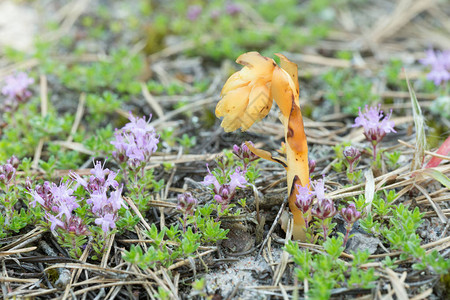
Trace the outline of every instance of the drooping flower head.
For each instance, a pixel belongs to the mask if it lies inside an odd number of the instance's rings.
[[[245,66],[241,70],[235,73],[228,79],[223,88],[221,93],[222,99],[218,102],[215,112],[217,117],[224,117],[221,125],[225,131],[230,132],[242,127],[242,131],[248,130],[254,123],[264,118],[269,112],[272,106],[271,83],[273,71],[276,65],[273,59],[267,58],[256,52],[249,52],[239,56],[236,62]]]
[[[446,82],[450,80],[450,51],[445,51],[441,52],[430,49],[426,51],[426,57],[420,60],[423,65],[427,65],[431,67],[431,71],[427,75],[427,79],[433,81],[436,86],[442,84],[440,83]]]

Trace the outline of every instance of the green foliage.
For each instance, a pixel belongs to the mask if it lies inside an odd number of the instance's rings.
[[[292,255],[294,262],[299,267],[295,268],[295,273],[300,283],[307,279],[310,289],[307,295],[313,299],[329,299],[331,296],[331,290],[340,287],[344,284],[349,288],[369,288],[373,287],[373,283],[377,278],[374,273],[374,268],[361,268],[360,266],[368,261],[369,252],[362,252],[352,253],[355,257],[350,268],[346,266],[344,261],[339,259],[339,257],[343,250],[343,240],[341,237],[337,238],[328,238],[323,245],[326,253],[312,253],[306,249],[300,249],[297,243],[289,241],[285,248],[288,253]]]
[[[131,170],[122,172],[122,176],[126,176],[126,182],[129,183],[127,186],[129,190],[129,196],[132,200],[137,206],[142,213],[146,212],[150,208],[149,203],[149,199],[152,199],[152,193],[156,193],[160,191],[164,186],[164,179],[161,179],[158,181],[154,178],[153,169],[148,169],[142,172],[135,172]]]
[[[64,65],[60,68],[54,70],[56,74],[60,79],[63,85],[71,89],[87,92],[95,92],[99,90],[107,88],[121,93],[136,94],[140,93],[141,87],[138,78],[142,70],[143,62],[143,58],[139,55],[130,52],[130,49],[124,48],[111,49],[108,59],[103,59],[89,63],[83,64],[75,64],[70,66]]]
[[[450,108],[450,96],[440,96],[433,101],[431,106],[430,109],[433,114],[441,116],[444,119],[450,119],[450,113],[448,109],[449,106]]]
[[[88,94],[86,97],[86,104],[89,114],[89,120],[92,125],[99,124],[104,120],[106,115],[113,113],[117,109],[121,107],[122,101],[119,100],[117,95],[111,92],[105,91],[101,96],[96,94]]]
[[[450,267],[450,261],[441,256],[438,252],[434,251],[428,254],[421,246],[421,239],[416,232],[423,221],[423,215],[417,206],[414,210],[410,210],[402,204],[395,205],[391,204],[397,197],[395,191],[385,192],[385,200],[378,195],[375,195],[372,205],[373,211],[368,213],[365,218],[361,219],[360,224],[363,229],[376,235],[382,235],[390,245],[391,249],[396,249],[402,251],[400,259],[408,259],[413,258],[414,262],[413,268],[420,270],[427,269],[438,274],[447,274]],[[396,260],[385,259],[383,263],[387,266],[393,266]]]
[[[254,7],[256,14],[260,16],[262,24],[268,24],[264,26],[248,20],[248,15],[242,12],[234,14],[228,14],[226,10],[227,0],[215,0],[202,3],[202,10],[199,16],[193,21],[188,19],[186,13],[192,3],[183,1],[176,1],[164,2],[158,6],[158,14],[153,16],[147,28],[147,39],[146,52],[153,53],[161,49],[166,35],[171,34],[179,35],[195,41],[196,47],[187,51],[189,54],[198,55],[211,58],[217,61],[224,58],[234,59],[243,52],[250,51],[265,51],[272,54],[281,50],[288,51],[296,51],[306,45],[310,45],[319,39],[328,35],[336,13],[336,9],[343,3],[329,0],[318,0],[310,1],[300,4],[296,1],[288,0],[281,0],[257,2],[233,1],[245,11],[248,5]],[[148,13],[148,9],[141,11]],[[228,37],[218,39],[214,37]]]
[[[405,91],[408,89],[406,83],[404,79],[401,79],[400,75],[402,72],[402,68],[404,67],[404,63],[401,60],[397,59],[391,59],[384,69],[384,72],[388,86],[392,89],[395,90],[400,90]]]
[[[201,244],[209,244],[217,242],[218,240],[225,239],[228,231],[220,228],[220,222],[215,222],[210,216],[212,208],[206,206],[201,209],[197,209],[194,216],[190,216],[187,224],[193,224],[184,231],[179,230],[177,225],[172,225],[170,228],[164,227],[160,232],[154,223],[150,229],[144,232],[150,240],[150,246],[145,253],[139,245],[132,245],[129,251],[124,251],[123,256],[125,260],[138,266],[143,269],[150,268],[155,268],[159,266],[169,267],[175,260],[182,259],[193,256]]]
[[[382,153],[387,157],[387,161],[386,162],[389,167],[393,170],[399,167],[398,161],[401,155],[401,152],[399,151],[395,151],[391,153],[385,152]]]
[[[365,105],[369,105],[375,101],[376,97],[371,91],[372,89],[372,83],[366,78],[361,77],[346,69],[344,70],[336,70],[332,69],[326,73],[322,77],[326,84],[326,91],[325,98],[332,102],[335,105],[341,106],[344,112],[356,115],[358,112],[359,107],[364,107]]]
[[[333,237],[328,239],[323,243],[323,246],[325,250],[332,258],[337,259],[341,254],[344,250],[343,244],[343,240],[341,237],[337,238]]]
[[[344,149],[352,144],[349,142],[343,142],[331,147],[333,149],[335,156],[336,157],[338,161],[332,165],[333,169],[337,172],[341,172],[344,170],[344,166],[347,166],[347,163],[345,158],[343,154]]]
[[[187,134],[183,134],[182,137],[177,139],[178,143],[185,149],[185,153],[189,153],[189,149],[190,149],[196,145],[196,138],[195,136],[191,136],[191,137]]]
[[[97,156],[107,153],[112,153],[114,146],[110,142],[114,134],[111,124],[108,124],[107,126],[95,130],[95,134],[84,140],[83,139],[83,143],[87,149],[95,152]]]

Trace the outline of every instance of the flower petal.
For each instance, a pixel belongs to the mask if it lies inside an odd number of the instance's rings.
[[[227,93],[217,104],[215,112],[217,117],[221,117],[230,114],[238,115],[243,113],[248,104],[248,99],[251,88],[250,86],[243,86],[245,87],[238,88]]]
[[[238,71],[231,75],[229,79],[228,79],[223,87],[221,92],[221,96],[225,95],[226,94],[231,91],[244,86],[245,85],[249,83],[249,81],[243,80],[241,75],[241,71]]]
[[[239,56],[236,61],[239,64],[246,66],[250,71],[252,73],[256,76],[264,76],[272,73],[274,68],[276,65],[273,59],[263,56],[257,52],[248,52]]]
[[[245,111],[243,120],[242,121],[242,131],[248,130],[254,123],[259,121],[265,117],[269,112],[272,106],[272,100],[270,87],[270,83],[261,85],[255,85],[252,89],[249,95],[249,103]]]

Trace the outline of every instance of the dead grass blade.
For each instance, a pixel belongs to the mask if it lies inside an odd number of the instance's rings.
[[[407,300],[409,299],[404,284],[394,271],[388,268],[384,270],[386,272],[394,290],[396,295],[399,300]]]
[[[413,157],[411,164],[411,171],[416,170],[421,168],[423,164],[425,154],[426,142],[425,129],[424,118],[418,101],[414,91],[411,86],[408,77],[406,77],[406,80],[409,91],[411,98],[412,107],[415,127],[416,135],[416,150]],[[404,75],[406,76],[406,71]]]
[[[364,174],[364,175],[366,179],[365,191],[365,195],[366,211],[369,212],[371,211],[371,207],[373,199],[374,199],[375,191],[375,182],[373,174],[372,169],[368,169]]]

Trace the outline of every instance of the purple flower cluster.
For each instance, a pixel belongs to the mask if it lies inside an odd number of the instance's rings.
[[[359,116],[355,120],[355,124],[352,125],[352,127],[357,127],[362,126],[364,129],[364,134],[367,140],[372,143],[373,150],[373,154],[374,160],[376,157],[376,147],[378,143],[382,140],[387,133],[392,132],[396,132],[393,127],[394,127],[394,122],[389,120],[391,116],[392,110],[388,115],[384,116],[383,111],[380,111],[381,105],[375,106],[369,108],[366,104],[364,113],[359,107]]]
[[[45,181],[43,185],[37,185],[31,193],[33,200],[30,204],[34,208],[38,202],[45,210],[45,217],[50,224],[50,227],[52,231],[59,227],[70,233],[78,235],[85,234],[87,233],[87,227],[80,218],[73,213],[74,209],[79,207],[78,201],[73,194],[74,191],[71,187],[72,181],[61,182],[59,185],[51,182]]]
[[[104,232],[108,232],[116,227],[116,222],[118,218],[118,211],[121,207],[125,207],[123,199],[121,195],[122,190],[115,178],[118,174],[103,167],[98,160],[94,165],[94,169],[91,170],[91,176],[86,180],[77,174],[73,172],[70,173],[71,178],[79,185],[83,186],[90,196],[86,201],[87,203],[92,205],[91,210],[96,219],[95,220],[95,224],[101,226]]]
[[[159,139],[156,135],[154,127],[149,124],[151,116],[147,122],[144,118],[136,118],[130,113],[129,121],[120,131],[116,129],[115,138],[111,143],[116,148],[112,153],[113,157],[121,164],[126,162],[133,169],[139,169],[149,162],[151,156],[157,149],[157,144],[159,143]]]
[[[20,162],[16,156],[13,156],[7,160],[5,164],[1,165],[0,166],[0,183],[2,183],[8,186],[14,179],[15,178],[16,170]]]
[[[336,209],[334,205],[333,201],[325,197],[325,190],[323,178],[313,182],[311,184],[312,189],[311,190],[307,187],[297,185],[297,192],[295,205],[301,210],[303,214],[307,213],[311,207],[315,199],[315,204],[311,211],[312,215],[322,220],[332,217],[336,214]]]
[[[102,227],[105,234],[116,227],[116,222],[118,218],[118,210],[125,205],[121,196],[122,188],[115,179],[117,173],[113,172],[108,169],[104,169],[100,162],[96,162],[89,178],[85,179],[73,172],[70,172],[71,179],[61,183],[58,185],[54,183],[46,181],[41,185],[37,185],[34,190],[29,191],[34,200],[29,204],[35,208],[38,202],[45,211],[45,217],[50,224],[50,229],[53,230],[60,228],[67,232],[77,235],[88,234],[88,229],[85,222],[73,211],[80,206],[80,200],[74,195],[74,191],[81,185],[89,194],[89,198],[85,201],[90,205],[90,210],[95,218],[95,224]]]
[[[205,176],[204,181],[200,182],[206,186],[211,187],[215,195],[214,198],[217,202],[217,203],[222,204],[225,208],[229,204],[234,197],[236,193],[236,187],[243,188],[247,185],[247,180],[245,179],[244,172],[241,171],[240,168],[236,168],[234,172],[230,175],[230,179],[228,183],[220,184],[216,177],[211,172],[207,166],[209,174]]]
[[[450,50],[441,52],[430,49],[426,53],[426,57],[419,61],[424,65],[431,66],[431,71],[427,75],[428,80],[434,81],[435,85],[439,85],[444,82],[450,81]]]
[[[20,71],[20,73],[6,77],[5,80],[6,85],[2,89],[2,94],[10,98],[14,98],[19,101],[23,101],[31,96],[31,92],[27,89],[29,85],[34,83],[34,79],[29,77],[26,73]]]

